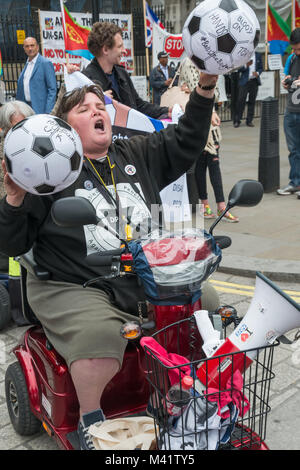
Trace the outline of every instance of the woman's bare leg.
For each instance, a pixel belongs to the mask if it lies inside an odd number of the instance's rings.
[[[99,408],[102,394],[105,387],[119,370],[120,365],[118,360],[113,358],[103,358],[99,359],[82,359],[74,361],[71,365],[70,370],[71,375],[77,394],[80,406],[80,418],[84,414],[95,410]]]

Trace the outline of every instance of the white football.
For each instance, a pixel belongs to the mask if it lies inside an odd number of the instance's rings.
[[[38,195],[50,195],[62,190],[74,183],[80,173],[83,162],[83,153],[82,144],[79,135],[68,123],[57,117],[45,114],[40,114],[29,117],[15,125],[8,133],[4,142],[4,157],[8,173],[13,181],[27,192]]]
[[[249,5],[242,0],[203,0],[189,15],[184,25],[182,34],[184,47],[187,54],[194,63],[200,70],[210,74],[224,74],[235,68],[239,67],[247,63],[251,58],[258,43],[260,35],[260,26],[257,18],[254,12]]]

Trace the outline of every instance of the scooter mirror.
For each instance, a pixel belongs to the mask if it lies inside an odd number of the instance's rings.
[[[261,200],[263,196],[263,187],[261,183],[254,180],[250,180],[244,179],[237,182],[232,189],[229,195],[228,202],[228,207],[231,208],[235,206],[242,206],[249,207],[257,205]]]
[[[235,206],[242,206],[249,207],[257,205],[261,200],[263,196],[263,187],[261,183],[255,180],[250,180],[244,179],[237,182],[234,186],[230,192],[227,205],[223,212],[219,216],[210,227],[209,233],[213,235],[213,231],[216,226],[224,216],[228,210]]]
[[[56,225],[64,227],[78,227],[91,224],[96,225],[98,224],[99,220],[96,214],[95,208],[93,206],[88,200],[82,197],[69,197],[61,199],[54,202],[51,208],[51,213],[52,219]]]

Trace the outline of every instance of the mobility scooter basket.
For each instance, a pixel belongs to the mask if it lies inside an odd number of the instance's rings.
[[[220,355],[205,358],[202,349],[203,343],[196,324],[195,317],[191,317],[172,324],[155,333],[152,337],[144,338],[144,347],[148,372],[147,377],[150,387],[151,399],[148,407],[157,425],[157,445],[160,450],[241,450],[268,450],[265,442],[267,416],[270,410],[269,401],[270,382],[275,376],[272,369],[274,346],[278,345],[279,341],[261,348]],[[191,375],[189,388],[183,385],[182,377]],[[164,349],[173,344],[174,350]],[[217,373],[212,380],[213,371]],[[248,356],[255,357],[252,361]]]

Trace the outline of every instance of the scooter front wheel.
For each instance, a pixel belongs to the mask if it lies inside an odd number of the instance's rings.
[[[41,428],[41,423],[31,411],[26,381],[20,363],[16,362],[8,366],[5,377],[5,388],[7,407],[12,424],[16,432],[21,435],[32,435],[37,433]]]

